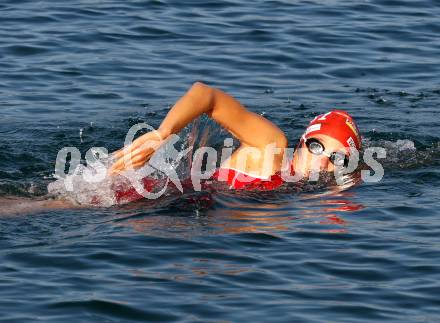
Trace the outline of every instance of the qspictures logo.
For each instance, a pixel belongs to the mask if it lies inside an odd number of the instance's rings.
[[[158,132],[151,126],[145,123],[138,123],[130,128],[125,138],[124,147],[124,165],[127,170],[118,174],[127,178],[139,194],[148,199],[155,199],[164,194],[170,182],[183,193],[182,181],[188,178],[181,178],[176,170],[176,166],[184,159],[188,158],[192,160],[190,174],[190,180],[195,191],[202,191],[202,181],[211,179],[215,171],[221,164],[223,169],[227,169],[233,151],[232,144],[232,138],[226,138],[220,150],[205,145],[194,151],[191,146],[179,151],[175,147],[181,138],[174,134],[165,139],[161,138]],[[75,172],[80,165],[82,156],[78,148],[74,147],[64,147],[58,152],[55,167],[55,178],[63,180],[66,191],[74,191],[72,180],[74,176],[82,176],[82,180],[89,183],[100,183],[110,176],[109,170],[111,166],[112,156],[105,147],[91,147],[85,154],[86,165],[80,175]],[[313,170],[306,172],[292,171],[291,164],[295,154],[301,155],[304,148],[293,149],[289,148],[282,149],[276,147],[275,143],[270,143],[264,149],[253,147],[244,147],[240,149],[235,159],[235,164],[238,169],[244,169],[249,158],[263,160],[263,172],[271,170],[275,155],[283,154],[281,177],[284,182],[293,183],[305,180],[314,181],[319,179],[319,171]],[[361,180],[368,183],[378,182],[383,178],[384,170],[378,159],[386,158],[386,150],[382,147],[369,147],[364,150],[362,155],[363,163],[370,168],[361,170]],[[140,149],[152,149],[154,152],[148,162],[141,167],[133,168],[131,152],[127,149],[133,142],[137,133],[142,130],[147,130],[155,135],[157,139],[144,142]],[[343,166],[335,166],[334,174],[337,185],[343,185],[346,176],[356,171],[361,161],[359,151],[351,147],[348,157],[348,163]],[[142,180],[158,172],[164,180],[163,187],[153,192],[146,189],[142,184]],[[252,182],[259,174],[240,172],[239,177],[240,182]],[[219,172],[218,181],[227,181],[229,176],[224,172]],[[312,165],[323,156],[311,155],[312,159],[307,161]]]

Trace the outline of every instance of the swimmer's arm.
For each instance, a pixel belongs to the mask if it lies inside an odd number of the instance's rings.
[[[205,113],[225,128],[244,145],[259,148],[264,148],[267,144],[274,143],[280,148],[285,148],[287,145],[287,140],[282,130],[265,118],[260,115],[248,110],[235,99],[221,90],[213,88],[197,81],[186,94],[180,99],[176,103],[163,121],[158,130],[161,133],[165,136],[177,133],[188,124],[196,118]]]
[[[157,131],[148,133],[138,138],[128,147],[115,153],[117,160],[112,167],[111,172],[114,173],[129,168],[125,165],[130,165],[134,168],[141,166],[148,161],[155,149],[146,149],[141,146],[147,142],[157,140],[158,135],[163,139],[177,133],[196,118],[205,113],[226,129],[241,142],[242,146],[248,146],[258,148],[264,148],[266,145],[274,143],[276,147],[281,148],[287,147],[287,140],[283,132],[271,122],[262,116],[248,110],[235,99],[221,90],[213,88],[197,81],[187,92],[186,94],[179,99],[168,113]]]

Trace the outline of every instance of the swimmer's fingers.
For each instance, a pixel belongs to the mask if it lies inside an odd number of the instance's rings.
[[[139,140],[142,138],[139,138],[132,143],[132,144],[125,147],[113,153],[113,157],[117,159],[121,158],[127,155],[128,154],[134,154],[132,153],[146,142],[143,140]]]
[[[110,169],[110,174],[114,174],[123,171],[127,169],[131,169],[135,168],[139,163],[141,167],[146,161],[148,161],[154,151],[158,149],[164,141],[162,139],[156,132],[150,132],[136,139],[132,144],[117,151],[113,153],[113,157],[117,160]]]
[[[149,141],[145,142],[141,146],[136,149],[132,150],[134,148],[127,149],[123,149],[121,154],[119,154],[120,158],[113,164],[110,170],[110,174],[114,174],[129,169],[134,169],[144,165],[151,157],[155,150],[160,146],[160,142]]]
[[[133,169],[137,169],[140,168],[145,165],[145,162],[136,162],[138,163],[133,163]]]
[[[132,153],[137,149],[141,147],[144,147],[153,146],[153,143],[159,142],[159,143],[163,142],[162,138],[160,137],[156,131],[152,132],[150,132],[143,135],[135,140],[129,145],[117,151],[112,154],[114,158],[118,159],[122,157],[128,153]]]
[[[116,151],[111,154],[113,158],[118,159],[122,157],[124,153],[124,148],[122,148]]]
[[[116,161],[116,163],[115,161],[109,170],[109,174],[112,175],[119,174],[117,173],[121,172],[124,167],[124,163],[125,165],[123,158],[121,158]]]
[[[140,168],[145,165],[145,162],[136,162],[138,163],[133,163],[132,165],[132,169],[136,169]],[[110,173],[110,175],[117,175],[121,173],[127,169],[120,168],[122,169],[115,170]]]
[[[120,149],[112,154],[115,159],[118,159],[123,157],[128,154],[132,154],[134,150],[138,149],[144,142],[144,140],[139,140],[142,138],[138,138],[130,145]]]
[[[135,169],[137,165],[140,162],[135,163],[130,159],[129,161],[125,160],[123,159],[125,158],[121,158],[113,164],[109,171],[110,175],[114,175],[122,172],[129,169]]]
[[[147,160],[148,156],[152,154],[152,152],[148,153],[144,151],[142,154],[138,152],[127,154],[124,155],[115,162],[112,166],[110,170],[110,174],[115,174],[123,171],[129,169],[133,169],[140,164],[141,167]]]

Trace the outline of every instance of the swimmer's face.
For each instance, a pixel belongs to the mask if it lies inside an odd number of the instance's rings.
[[[320,172],[322,171],[333,172],[336,166],[331,162],[328,156],[329,155],[334,152],[340,152],[348,155],[348,149],[341,144],[340,142],[329,136],[321,134],[317,134],[312,137],[320,142],[321,142],[325,149],[325,153],[318,155],[311,152],[307,147],[305,142],[301,140],[299,145],[295,152],[292,163],[293,163],[293,167],[296,173],[301,173],[306,178],[308,178],[312,172]],[[308,138],[309,141],[312,138]]]

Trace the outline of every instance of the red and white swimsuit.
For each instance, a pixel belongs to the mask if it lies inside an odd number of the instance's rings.
[[[248,174],[242,171],[237,170],[232,168],[221,168],[216,170],[213,176],[213,178],[219,181],[225,181],[230,187],[234,189],[247,189],[249,190],[254,189],[267,190],[271,190],[275,189],[283,184],[283,181],[279,172],[271,176],[267,177],[261,177],[253,175]]]
[[[215,171],[212,177],[214,180],[226,182],[231,189],[262,190],[271,190],[275,189],[283,184],[283,181],[279,172],[269,177],[260,177],[230,168],[228,169],[220,168]],[[134,187],[127,188],[115,187],[115,199],[118,204],[123,204],[141,199],[144,197],[137,192]],[[164,185],[157,179],[145,177],[142,181],[144,188],[150,193],[157,185]],[[190,185],[189,181],[188,185]]]

